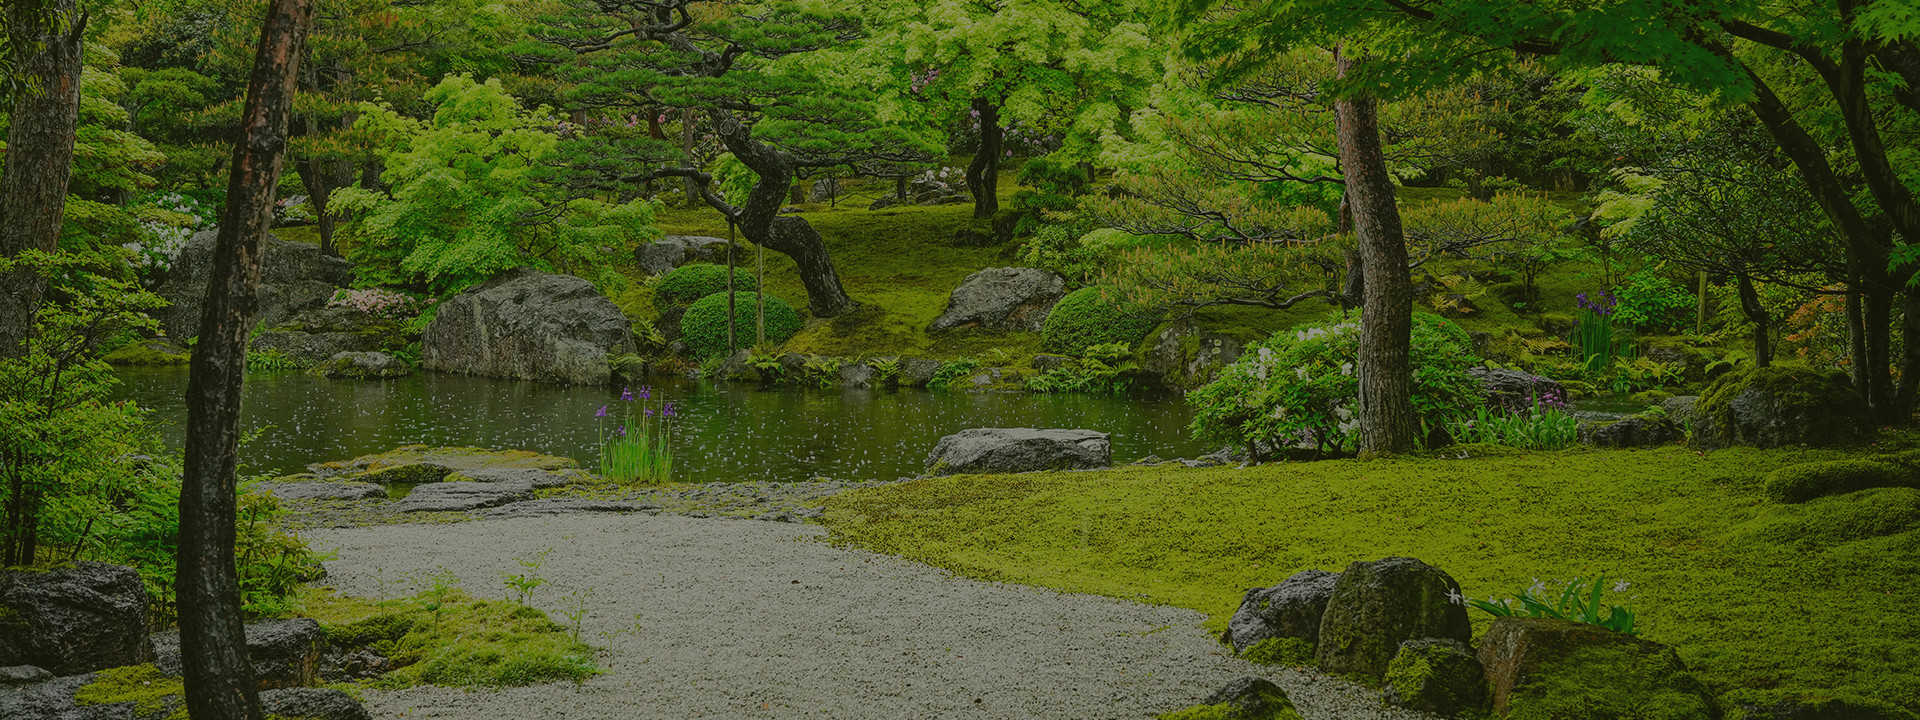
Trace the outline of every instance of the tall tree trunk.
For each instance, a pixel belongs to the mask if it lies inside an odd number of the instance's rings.
[[[731,153],[758,177],[743,207],[731,207],[715,195],[703,193],[711,206],[736,218],[742,234],[751,242],[787,255],[796,262],[802,282],[808,292],[810,313],[819,318],[836,317],[858,306],[844,290],[821,236],[804,218],[778,215],[794,184],[795,164],[785,153],[750,137],[748,128],[726,110],[710,110],[709,115],[718,135]]]
[[[1751,277],[1740,273],[1736,278],[1737,288],[1743,312],[1755,326],[1753,337],[1756,367],[1768,367],[1771,363],[1773,353],[1770,335],[1771,323],[1770,314],[1761,302]]]
[[[331,165],[333,161],[321,160],[308,156],[295,159],[296,170],[308,195],[308,202],[316,217],[316,225],[320,240],[320,251],[327,255],[338,255],[333,243],[334,220],[328,209],[333,180],[327,166]]]
[[[1868,386],[1861,391],[1877,418],[1884,422],[1901,422],[1897,408],[1893,407],[1894,386],[1891,376],[1891,333],[1893,293],[1885,288],[1869,285],[1863,293],[1863,321],[1865,350],[1863,374]]]
[[[972,108],[976,113],[980,128],[980,138],[979,149],[966,171],[966,181],[968,189],[975,199],[974,219],[992,219],[998,210],[997,191],[999,160],[1003,150],[1003,131],[999,123],[998,106],[986,98],[975,98],[972,102]]]
[[[1845,311],[1849,338],[1848,355],[1849,367],[1855,389],[1864,396],[1869,382],[1865,373],[1865,335],[1862,298],[1859,290],[1861,286],[1856,275],[1850,278],[1846,296]]]
[[[1900,367],[1900,377],[1894,398],[1896,421],[1902,424],[1913,415],[1916,403],[1920,401],[1920,294],[1909,291],[1903,293],[1902,352]]]
[[[263,716],[246,650],[234,551],[238,440],[247,340],[254,319],[261,274],[262,239],[270,226],[275,187],[283,166],[297,67],[312,20],[315,0],[271,0],[249,82],[240,140],[235,147],[226,205],[223,209],[199,334],[190,369],[177,568],[177,589],[187,712],[197,720],[260,720]]]
[[[1410,400],[1411,370],[1410,362],[1412,286],[1408,271],[1408,255],[1393,185],[1383,157],[1376,100],[1369,94],[1354,94],[1336,101],[1335,106],[1340,163],[1352,209],[1364,281],[1357,368],[1359,386],[1358,415],[1360,436],[1358,450],[1362,457],[1412,451],[1419,425]],[[1344,78],[1353,67],[1353,58],[1339,50],[1336,73]]]
[[[86,19],[78,10],[76,0],[48,0],[56,23],[65,23],[67,27],[45,27],[32,11],[34,3],[8,3],[9,22],[16,29],[40,26],[39,32],[19,31],[22,36],[38,35],[43,49],[22,58],[19,70],[38,78],[31,93],[16,99],[11,110],[4,173],[0,173],[0,256],[13,258],[28,250],[50,251],[55,249],[62,228],[74,149]],[[47,282],[39,267],[30,264],[0,275],[0,357],[18,357],[24,353]]]

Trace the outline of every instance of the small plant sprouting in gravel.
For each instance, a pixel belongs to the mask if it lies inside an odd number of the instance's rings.
[[[516,559],[517,563],[526,571],[519,574],[504,574],[504,582],[508,589],[516,593],[515,603],[527,606],[535,589],[548,582],[538,574],[552,548],[540,552],[533,559]]]

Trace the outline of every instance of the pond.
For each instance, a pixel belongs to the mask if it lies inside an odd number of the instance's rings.
[[[1191,457],[1214,450],[1192,439],[1186,430],[1193,411],[1177,394],[1113,396],[949,392],[906,389],[769,390],[692,380],[656,380],[652,386],[654,408],[670,400],[678,411],[671,437],[676,481],[801,480],[820,476],[844,480],[889,480],[918,474],[938,438],[971,427],[1085,428],[1111,433],[1115,463],[1126,463],[1148,455]],[[243,401],[242,430],[262,432],[241,453],[244,473],[300,473],[308,463],[346,459],[411,444],[521,449],[575,458],[588,469],[596,468],[601,433],[612,429],[594,415],[601,406],[620,412],[619,388],[567,386],[430,373],[390,381],[330,381],[295,371],[263,371],[248,375]],[[122,368],[120,396],[149,409],[169,448],[178,450],[184,436],[186,368]]]

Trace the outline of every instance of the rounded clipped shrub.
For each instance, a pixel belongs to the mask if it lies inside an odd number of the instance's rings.
[[[1042,345],[1046,351],[1080,356],[1093,346],[1114,343],[1123,344],[1131,348],[1147,336],[1158,324],[1160,313],[1121,299],[1116,290],[1088,287],[1069,293],[1056,304],[1045,320],[1042,331]]]
[[[726,266],[704,263],[683,265],[663,275],[654,292],[654,303],[656,308],[688,305],[700,299],[727,290]],[[735,269],[734,274],[735,291],[753,292],[758,289],[754,275],[745,269]]]
[[[727,296],[724,291],[701,298],[692,304],[681,319],[682,339],[692,353],[699,357],[711,357],[725,355],[728,349],[727,324]],[[801,322],[795,310],[787,303],[773,296],[765,296],[765,331],[768,342],[777,344],[790,338],[801,329]],[[734,330],[737,344],[742,347],[751,346],[755,339],[755,305],[757,292],[736,292]]]
[[[1766,492],[1771,499],[1784,503],[1799,503],[1823,496],[1841,494],[1874,487],[1911,486],[1918,484],[1912,472],[1896,464],[1869,459],[1851,459],[1795,464],[1776,470],[1766,477]]]

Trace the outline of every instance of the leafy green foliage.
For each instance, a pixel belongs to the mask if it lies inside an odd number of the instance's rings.
[[[675,306],[689,305],[700,299],[727,290],[727,274],[725,266],[705,263],[696,263],[681,266],[663,275],[654,289],[654,308],[659,309]],[[753,292],[758,290],[757,279],[751,271],[738,267],[734,272],[734,287],[737,292]]]
[[[1131,361],[1131,347],[1120,342],[1089,346],[1082,356],[1027,381],[1027,389],[1037,392],[1087,392],[1111,394],[1123,394],[1132,384],[1130,374],[1139,370],[1138,364]]]
[[[1624,607],[1615,605],[1604,605],[1601,600],[1604,589],[1605,576],[1598,576],[1589,584],[1583,584],[1582,579],[1576,578],[1566,583],[1557,602],[1550,604],[1544,596],[1535,596],[1546,589],[1544,583],[1536,582],[1535,586],[1511,599],[1467,600],[1468,604],[1497,617],[1542,617],[1576,621],[1598,626],[1629,635],[1636,634],[1633,614]],[[1613,587],[1614,592],[1624,592],[1629,584],[1623,581]],[[1511,606],[1516,599],[1522,605],[1518,608]]]
[[[981,367],[983,363],[979,359],[968,357],[949,360],[942,363],[929,381],[927,387],[933,390],[949,390],[954,383],[965,378]]]
[[[484,281],[505,270],[524,265],[550,271],[587,274],[603,284],[615,281],[605,249],[653,238],[651,203],[644,200],[613,202],[593,197],[576,197],[540,182],[542,164],[556,159],[561,141],[545,110],[524,111],[496,79],[481,83],[457,74],[444,80],[425,96],[437,107],[431,119],[417,122],[383,106],[364,105],[357,127],[381,139],[392,197],[360,188],[342,189],[334,198],[336,210],[357,215],[343,230],[355,243],[350,255],[359,264],[362,283],[420,287],[443,297]]]
[[[1215,380],[1188,395],[1197,412],[1192,427],[1197,436],[1256,450],[1305,446],[1333,455],[1357,448],[1359,422],[1357,411],[1358,379],[1355,369],[1358,353],[1359,321],[1335,315],[1323,323],[1298,327],[1248,346],[1241,358],[1223,369]],[[1465,409],[1479,405],[1482,392],[1480,382],[1466,372],[1475,363],[1465,332],[1447,320],[1419,314],[1414,319],[1411,350],[1413,407],[1425,432],[1455,423]]]
[[[693,303],[682,317],[681,323],[683,338],[691,352],[698,357],[724,356],[728,350],[727,317],[727,294],[722,292],[707,296]],[[764,297],[765,331],[768,343],[777,344],[785,341],[800,330],[801,322],[793,308],[784,301],[770,295]],[[760,294],[752,292],[736,292],[734,296],[735,312],[733,325],[736,343],[742,347],[753,345],[756,335],[755,303]]]
[[[1561,408],[1543,407],[1537,403],[1534,407],[1516,412],[1505,412],[1480,406],[1470,419],[1466,419],[1449,428],[1454,440],[1458,443],[1496,445],[1531,450],[1560,450],[1578,443],[1578,419]]]
[[[1084,355],[1094,346],[1115,343],[1130,347],[1141,341],[1158,323],[1160,313],[1118,297],[1118,291],[1110,288],[1088,287],[1069,293],[1058,302],[1047,316],[1042,329],[1042,344],[1046,350],[1079,356]]]

